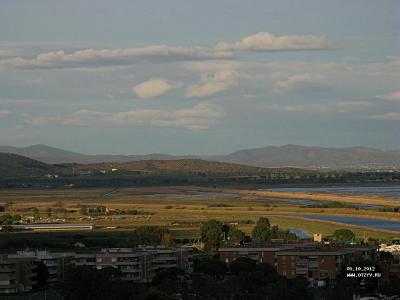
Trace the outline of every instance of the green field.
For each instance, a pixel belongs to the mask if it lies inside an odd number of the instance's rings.
[[[42,222],[57,219],[62,219],[66,222],[83,223],[95,223],[97,228],[93,231],[77,232],[22,232],[0,233],[0,247],[17,247],[23,243],[32,247],[49,246],[66,247],[82,239],[89,245],[123,246],[129,244],[130,233],[135,227],[143,225],[159,225],[168,227],[176,240],[189,239],[195,239],[199,237],[199,229],[201,222],[211,219],[215,219],[234,224],[247,233],[251,232],[253,224],[259,217],[265,216],[283,229],[295,228],[303,230],[311,234],[316,233],[321,233],[325,236],[331,235],[338,228],[351,228],[359,238],[367,237],[377,239],[397,237],[399,233],[382,230],[376,230],[324,221],[318,221],[302,218],[299,214],[319,214],[353,216],[361,216],[379,219],[386,219],[400,220],[396,213],[357,209],[347,207],[331,208],[308,208],[280,197],[247,195],[231,189],[186,186],[182,187],[136,188],[110,189],[103,188],[83,189],[66,189],[4,190],[0,192],[0,205],[6,206],[6,211],[1,213],[19,214],[25,217],[32,217],[34,208],[38,210]],[[111,210],[137,210],[139,214],[131,215],[124,214],[87,217],[81,215],[80,208],[85,207],[94,207],[99,205],[104,206]],[[346,201],[345,196],[338,196],[334,199],[340,200]]]

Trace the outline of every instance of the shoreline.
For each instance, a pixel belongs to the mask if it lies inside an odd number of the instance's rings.
[[[337,201],[346,203],[357,204],[366,204],[386,206],[391,206],[400,207],[400,199],[392,198],[388,198],[379,196],[363,195],[357,195],[339,194],[323,192],[296,192],[270,191],[252,190],[236,189],[238,190],[230,189],[226,189],[225,192],[236,193],[243,195],[261,196],[265,197],[278,198],[301,199],[307,200],[325,202],[323,201],[330,202]]]

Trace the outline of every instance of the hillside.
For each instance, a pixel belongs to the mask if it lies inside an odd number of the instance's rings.
[[[50,171],[52,167],[44,163],[21,156],[13,154],[4,153],[0,153],[0,178],[30,177],[35,176],[42,176],[46,174]]]
[[[74,176],[91,174],[95,176],[99,173],[120,175],[136,173],[138,175],[178,175],[216,175],[221,176],[254,175],[265,175],[277,171],[277,169],[269,169],[230,163],[226,163],[196,159],[166,160],[145,160],[116,163],[77,164],[49,165],[29,158],[14,154],[4,153],[0,153],[0,178],[33,177],[31,176],[42,177],[50,173],[57,174],[62,177],[74,175]],[[295,168],[279,168],[279,172],[287,174],[300,174],[308,171]]]
[[[398,182],[400,173],[392,172],[345,173],[329,172],[320,172],[293,167],[271,168],[263,168],[238,164],[226,163],[196,159],[166,160],[145,160],[120,163],[74,164],[65,164],[51,165],[14,154],[0,153],[0,188],[21,187],[107,187],[130,186],[184,185],[211,184],[264,184],[268,181],[270,183],[286,183],[357,182],[387,182],[391,181]]]
[[[211,156],[213,155],[203,156],[194,155],[182,156],[177,156],[165,154],[129,155],[94,155],[82,154],[51,147],[44,145],[36,145],[22,148],[6,146],[0,146],[0,152],[13,153],[51,164],[70,163],[91,164],[117,162],[122,163],[126,162],[156,160],[162,161],[175,160],[190,160],[201,159],[209,161],[223,162],[268,168],[275,167],[285,167],[289,166],[301,168],[314,169],[324,168],[337,169],[400,169],[400,150],[383,150],[371,148],[358,147],[344,148],[334,148],[312,147],[293,145],[288,145],[276,147],[272,146],[260,148],[240,150],[227,155]]]
[[[207,161],[198,159],[182,159],[180,160],[147,160],[133,161],[125,163],[105,163],[95,164],[79,165],[74,168],[77,172],[82,171],[99,170],[110,171],[114,169],[114,171],[132,171],[157,174],[158,173],[206,174],[209,175],[215,174],[234,175],[244,175],[267,174],[277,170],[272,169],[262,168],[237,164]],[[284,168],[279,170],[284,173],[301,173],[305,171],[303,170],[292,168]]]
[[[91,163],[112,162],[126,162],[140,160],[169,160],[193,158],[199,158],[192,156],[176,156],[156,153],[144,155],[106,155],[99,154],[89,155],[70,151],[39,144],[25,147],[0,146],[0,152],[5,153],[11,153],[24,156],[50,164],[73,163],[87,164]]]
[[[253,149],[241,150],[225,156],[214,157],[215,160],[220,161],[250,165],[261,167],[272,167],[293,166],[307,168],[331,168],[335,169],[352,168],[358,169],[365,168],[394,167],[400,167],[400,150],[382,150],[370,148],[357,147],[347,148],[335,148],[309,147],[294,145],[287,145],[279,147],[266,147]]]

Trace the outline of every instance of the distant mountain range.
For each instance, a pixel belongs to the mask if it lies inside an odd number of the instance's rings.
[[[250,166],[246,166],[238,164],[226,163],[196,159],[164,160],[146,160],[123,162],[113,162],[86,164],[48,164],[21,155],[6,153],[0,153],[0,178],[19,178],[40,177],[49,176],[49,174],[57,174],[61,176],[80,175],[86,175],[113,174],[121,176],[134,174],[139,175],[156,175],[168,174],[172,177],[186,175],[207,175],[214,176],[222,174],[226,176],[230,175],[234,176],[247,175],[266,174],[276,169],[261,168]],[[302,169],[286,168],[279,168],[280,171],[288,173],[304,173]]]
[[[124,162],[146,160],[168,160],[191,159],[198,159],[239,164],[260,167],[285,167],[289,166],[294,167],[318,169],[320,168],[343,169],[361,169],[370,168],[370,169],[387,168],[400,169],[400,150],[384,150],[360,147],[338,148],[309,147],[296,145],[274,146],[252,149],[240,150],[227,155],[210,156],[178,156],[162,154],[134,155],[90,155],[73,152],[51,147],[44,145],[34,145],[21,148],[9,146],[0,146],[0,152],[16,154],[31,158],[42,162],[51,164],[74,163],[86,164],[91,163]]]
[[[171,160],[182,159],[201,158],[198,156],[177,156],[162,154],[134,155],[88,155],[52,147],[45,145],[39,144],[26,147],[0,146],[0,153],[10,153],[19,155],[50,164],[75,163],[83,164],[107,162],[124,162],[144,160]]]
[[[233,162],[241,164],[264,167],[273,167],[292,166],[304,168],[321,168],[344,169],[348,168],[352,169],[377,168],[400,168],[400,150],[382,150],[378,149],[361,147],[337,148],[310,147],[294,145],[286,145],[278,147],[272,147],[274,146],[253,149],[241,150],[224,156],[216,157],[216,160],[226,162]]]

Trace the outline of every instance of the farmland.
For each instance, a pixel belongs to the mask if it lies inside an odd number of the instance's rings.
[[[260,216],[267,216],[272,222],[284,229],[300,229],[310,234],[318,232],[326,236],[331,235],[335,229],[346,227],[351,228],[358,237],[384,238],[397,237],[399,232],[341,224],[336,222],[306,219],[303,215],[328,215],[365,217],[384,220],[400,220],[399,214],[394,212],[383,212],[376,209],[361,209],[355,205],[366,201],[376,204],[383,204],[395,202],[395,200],[366,196],[350,198],[342,195],[335,195],[313,194],[312,199],[317,205],[307,206],[295,199],[307,199],[305,194],[271,193],[229,188],[212,188],[192,186],[171,186],[152,188],[122,188],[118,189],[100,188],[72,189],[7,189],[0,192],[0,205],[6,206],[6,211],[2,213],[18,214],[25,218],[36,216],[42,222],[53,220],[60,222],[92,222],[96,224],[96,230],[81,232],[22,232],[0,233],[1,243],[10,243],[6,246],[14,245],[15,240],[24,241],[29,240],[32,246],[36,241],[51,240],[56,236],[61,246],[76,239],[76,235],[83,236],[87,240],[97,242],[103,245],[108,243],[117,244],[128,239],[130,233],[135,227],[143,225],[158,225],[168,227],[176,240],[194,240],[199,237],[199,229],[201,222],[211,219],[215,219],[235,224],[246,233],[250,233],[254,223]],[[82,211],[90,208],[105,207],[111,213],[86,216]],[[341,205],[319,207],[318,204],[327,203],[334,200]]]

